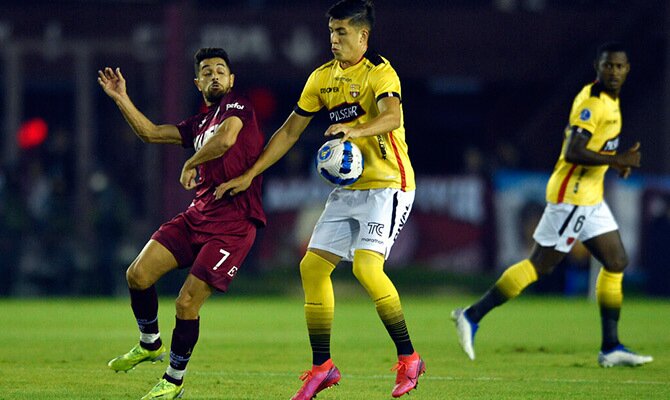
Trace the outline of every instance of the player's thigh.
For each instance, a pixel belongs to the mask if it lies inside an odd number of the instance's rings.
[[[191,268],[190,273],[217,290],[225,292],[241,267],[252,246],[256,236],[256,227],[248,221],[222,222],[218,229],[219,233],[211,236],[198,252]]]
[[[627,265],[628,261],[627,256],[620,235],[618,225],[607,203],[603,201],[599,204],[593,207],[593,211],[589,217],[580,238],[587,248],[597,260],[601,262],[606,269],[613,272],[622,272]]]
[[[618,230],[614,230],[597,236],[585,241],[584,244],[591,253],[608,271],[615,272],[623,272],[629,262]]]
[[[324,259],[330,263],[334,265],[338,264],[342,257],[327,251],[317,248],[308,248],[309,251],[315,254]]]
[[[406,192],[396,189],[376,189],[370,191],[364,203],[360,204],[355,216],[360,226],[360,234],[355,244],[355,249],[364,249],[377,252],[387,258],[394,243],[405,224],[411,211],[414,199],[414,191]]]
[[[529,259],[535,268],[538,274],[546,275],[553,271],[554,268],[566,257],[567,253],[559,251],[551,247],[544,247],[536,243],[535,243],[530,255]]]
[[[548,203],[534,232],[533,237],[536,243],[543,247],[552,248],[557,251],[568,254],[578,239],[583,239],[583,232],[588,226],[593,207],[572,205],[563,203],[559,204]]]
[[[152,285],[166,273],[178,267],[177,261],[171,252],[164,246],[156,240],[150,239],[128,269],[126,275],[130,287],[134,289],[146,289]]]
[[[181,289],[178,297],[176,301],[176,314],[179,319],[198,319],[199,311],[204,303],[211,295],[214,290],[210,285],[194,275],[189,273]]]
[[[331,254],[336,257],[323,257],[330,261],[336,258],[344,258],[351,262],[350,254],[352,246],[354,242],[354,238],[358,236],[359,225],[353,218],[351,203],[356,201],[356,197],[359,195],[360,191],[339,190],[335,189],[330,195],[322,213],[314,227],[308,246],[311,251],[320,250],[326,255]]]

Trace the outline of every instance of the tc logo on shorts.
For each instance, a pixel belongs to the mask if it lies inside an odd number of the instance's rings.
[[[233,266],[228,272],[227,274],[231,277],[234,277],[238,269],[236,266]]]
[[[371,234],[375,234],[379,236],[382,236],[383,232],[384,224],[379,223],[375,222],[368,222],[368,233]]]
[[[588,121],[591,117],[591,112],[587,107],[580,112],[580,119],[583,121]]]

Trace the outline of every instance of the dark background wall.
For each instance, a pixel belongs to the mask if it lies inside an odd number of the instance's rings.
[[[310,71],[330,58],[326,17],[329,1],[105,1],[38,1],[4,2],[0,6],[0,137],[2,141],[2,200],[4,269],[9,277],[24,276],[25,269],[74,271],[84,288],[99,271],[108,271],[103,281],[118,280],[119,272],[158,224],[184,208],[192,197],[175,183],[186,153],[180,149],[147,146],[138,141],[95,81],[97,69],[107,66],[121,66],[136,104],[154,121],[175,123],[198,110],[200,98],[193,86],[192,54],[201,46],[219,46],[228,49],[237,75],[237,87],[255,101],[263,128],[268,136],[281,124],[291,110]],[[621,97],[624,121],[623,148],[640,139],[645,156],[640,173],[659,176],[670,174],[668,120],[670,97],[668,24],[670,12],[665,1],[582,0],[562,1],[541,0],[405,1],[377,1],[377,24],[372,36],[372,46],[393,63],[403,83],[403,103],[410,153],[418,175],[440,177],[479,175],[486,182],[501,168],[549,172],[557,158],[571,100],[582,85],[594,79],[593,61],[596,47],[606,40],[621,40],[629,46],[632,70]],[[293,152],[267,172],[268,178],[310,178],[312,155],[321,142],[326,119],[316,118]],[[48,140],[38,146],[20,147],[18,132],[33,118],[43,119],[49,126]],[[78,291],[37,272],[35,280],[46,279],[61,292]],[[3,293],[18,292],[10,278]],[[493,232],[491,224],[481,229]]]

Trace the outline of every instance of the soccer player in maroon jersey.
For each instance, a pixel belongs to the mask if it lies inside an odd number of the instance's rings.
[[[186,367],[199,336],[199,311],[204,302],[216,290],[225,292],[249,251],[256,236],[256,229],[265,225],[266,221],[261,202],[261,178],[254,179],[250,189],[237,196],[215,199],[214,192],[218,185],[245,172],[256,160],[264,147],[264,137],[258,127],[254,110],[249,101],[232,91],[235,79],[227,53],[221,48],[202,48],[195,53],[195,84],[202,95],[208,109],[175,125],[156,125],[137,109],[127,94],[125,80],[119,68],[114,69],[107,67],[98,72],[98,82],[106,94],[115,101],[125,119],[140,139],[145,142],[173,144],[195,149],[195,153],[183,165],[180,181],[185,190],[196,190],[195,197],[190,206],[156,231],[126,272],[132,307],[140,332],[140,341],[130,351],[109,361],[108,366],[117,372],[131,370],[140,362],[161,360],[167,350],[161,340],[158,325],[158,299],[154,284],[166,273],[177,268],[191,268],[176,300],[176,321],[170,349],[170,362],[165,373],[158,383],[143,399],[174,399],[183,393],[183,380]]]

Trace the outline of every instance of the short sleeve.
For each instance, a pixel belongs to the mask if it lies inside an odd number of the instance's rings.
[[[387,97],[398,97],[402,102],[401,95],[401,89],[399,77],[395,71],[387,61],[386,63],[381,64],[374,68],[370,75],[370,84],[375,96],[376,101],[378,101],[382,98]]]
[[[182,121],[176,125],[177,129],[178,129],[182,139],[182,146],[185,148],[193,148],[194,146],[193,142],[194,134],[194,130],[195,122],[198,116],[193,116],[183,121]]]
[[[602,118],[604,111],[604,106],[599,98],[595,97],[589,97],[576,107],[570,117],[570,125],[582,128],[592,133],[596,132]]]
[[[304,87],[294,111],[298,114],[304,116],[311,116],[317,113],[324,106],[319,95],[319,89],[317,83],[317,71],[314,71],[309,77]]]
[[[236,116],[245,124],[249,122],[253,117],[253,108],[250,101],[245,97],[239,96],[241,97],[236,97],[232,103],[225,103],[221,106],[225,107],[221,120],[224,120],[230,117]]]

